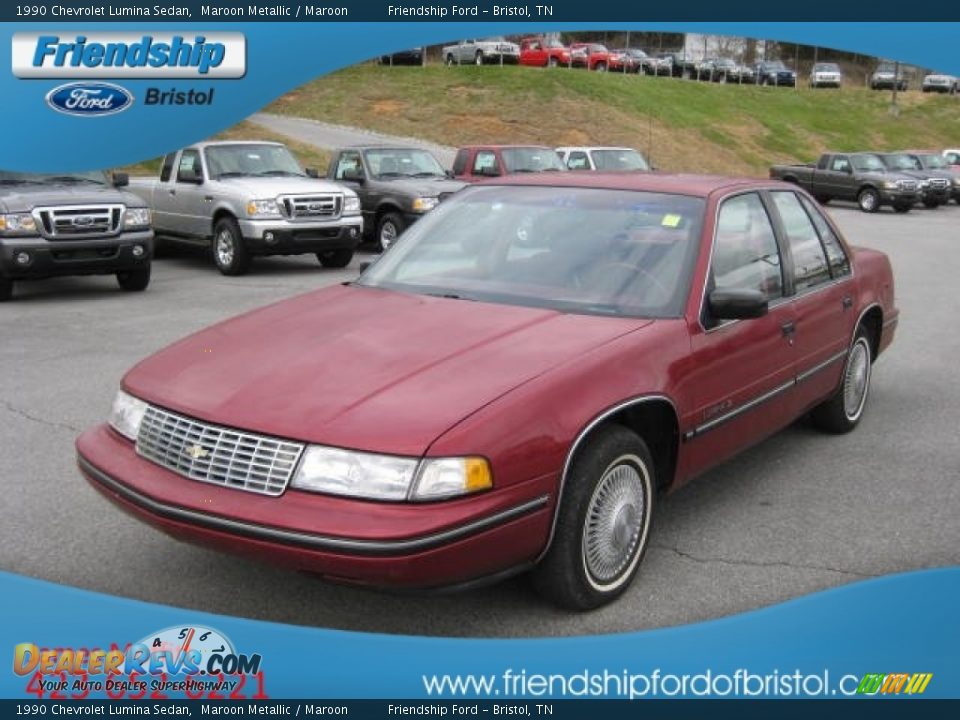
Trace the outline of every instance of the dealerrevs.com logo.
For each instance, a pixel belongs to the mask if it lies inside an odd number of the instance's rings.
[[[115,114],[127,109],[133,104],[134,99],[131,93],[122,87],[108,83],[92,82],[78,82],[59,86],[50,91],[46,96],[46,102],[52,109],[65,114],[86,117],[91,117]]]
[[[241,78],[246,73],[246,44],[244,35],[236,32],[144,33],[123,32],[63,33],[20,32],[14,34],[12,44],[12,71],[16,77],[32,79],[39,78],[104,79],[112,78],[143,79],[175,78],[188,79]]]

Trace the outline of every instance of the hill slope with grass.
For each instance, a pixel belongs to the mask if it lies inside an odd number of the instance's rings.
[[[723,85],[673,79],[572,70],[517,67],[387,67],[365,64],[324,76],[278,99],[265,110],[432,141],[453,146],[481,142],[512,142],[557,145],[628,145],[643,150],[662,170],[766,175],[771,163],[809,161],[825,150],[936,148],[960,145],[960,97],[925,95],[915,91],[900,94],[898,114],[890,113],[891,93],[849,87],[838,91]]]

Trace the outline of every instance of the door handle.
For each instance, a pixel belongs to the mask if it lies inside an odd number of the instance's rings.
[[[206,195],[205,197],[204,195],[204,200],[208,202],[212,202],[213,198],[213,196],[211,195]]]
[[[795,333],[795,324],[792,320],[787,322],[783,323],[781,327],[783,336],[788,337]]]
[[[853,300],[851,296],[844,296],[842,299],[842,306],[844,310],[850,309],[853,305]]]

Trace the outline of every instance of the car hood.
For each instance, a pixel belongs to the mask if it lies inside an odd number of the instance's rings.
[[[211,181],[219,184],[223,187],[244,192],[252,197],[275,197],[279,195],[301,195],[313,193],[342,193],[349,194],[354,192],[346,187],[328,180],[305,177],[232,177]]]
[[[143,206],[145,202],[133,194],[122,191],[110,186],[99,186],[84,183],[73,185],[20,185],[0,186],[0,205],[10,212],[27,212],[36,207],[54,205],[71,205],[105,203],[121,203],[132,206]]]
[[[545,310],[423,296],[352,286],[336,286],[293,298],[212,326],[149,357],[128,373],[123,384],[127,391],[149,402],[212,423],[307,442],[404,455],[420,455],[446,430],[502,395],[561,364],[580,359],[591,350],[653,322],[649,320],[566,314]]]
[[[445,193],[454,193],[467,186],[467,183],[443,177],[435,178],[409,178],[381,179],[376,181],[383,184],[385,188],[391,188],[408,192],[413,195],[432,197]]]

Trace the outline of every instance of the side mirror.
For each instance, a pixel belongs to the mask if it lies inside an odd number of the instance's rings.
[[[448,179],[452,179],[456,178],[452,170],[447,169],[446,171],[445,169],[445,175]]]
[[[183,169],[178,172],[177,181],[199,185],[203,183],[203,178],[197,173],[195,169]]]
[[[359,270],[361,274],[367,270],[371,265],[373,261],[364,261],[359,264]]]
[[[345,170],[342,175],[342,180],[349,182],[354,182],[362,184],[365,180],[363,172],[358,169],[354,168]]]
[[[708,298],[708,304],[711,315],[718,320],[749,319],[762,317],[768,313],[768,301],[761,291],[745,289],[719,289],[711,292]]]
[[[128,186],[129,184],[129,174],[120,172],[115,172],[112,176],[112,182],[113,186],[118,188]]]
[[[308,167],[304,169],[307,176],[313,178],[319,178],[319,171],[315,168]]]

